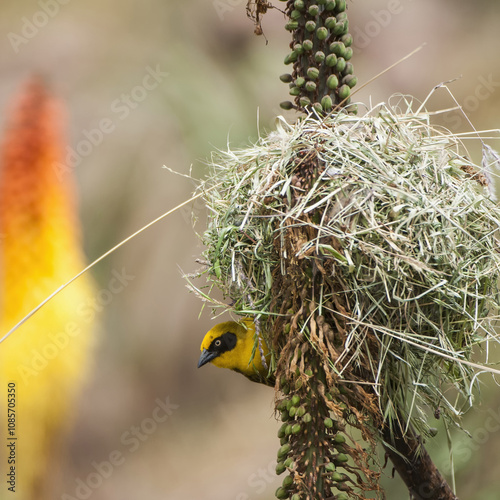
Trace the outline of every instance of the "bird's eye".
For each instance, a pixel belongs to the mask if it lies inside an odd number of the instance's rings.
[[[221,340],[216,340],[214,343],[215,347],[220,347],[221,345]]]

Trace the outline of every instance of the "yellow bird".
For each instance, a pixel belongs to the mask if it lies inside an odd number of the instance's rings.
[[[246,318],[240,322],[230,321],[217,324],[206,334],[201,345],[201,354],[198,364],[198,368],[210,362],[219,368],[227,368],[242,374],[252,381],[271,386],[275,384],[275,377],[269,374],[269,368],[264,366],[258,344],[258,339],[255,332],[255,325],[252,319]],[[261,344],[265,359],[268,366],[271,356],[265,341],[261,338]]]

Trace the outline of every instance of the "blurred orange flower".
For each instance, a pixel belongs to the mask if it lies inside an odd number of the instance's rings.
[[[61,170],[63,151],[60,126],[63,114],[61,107],[48,93],[40,80],[34,79],[26,87],[14,105],[6,133],[0,166],[0,337],[52,292],[84,267],[73,175],[69,169]],[[28,499],[55,498],[51,491],[58,472],[66,432],[70,428],[75,400],[88,364],[93,326],[88,316],[82,317],[79,311],[94,293],[89,277],[84,275],[52,300],[0,345],[0,430],[2,471],[9,457],[14,459],[12,481],[7,484],[17,491],[11,498]],[[9,395],[15,394],[15,446],[4,447],[13,435],[8,436],[7,413],[7,388],[14,389]]]

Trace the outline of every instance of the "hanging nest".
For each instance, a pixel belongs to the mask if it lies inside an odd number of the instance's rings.
[[[311,114],[292,125],[279,118],[276,130],[246,149],[215,153],[211,163],[211,175],[199,189],[211,188],[204,197],[210,212],[208,228],[203,235],[208,265],[202,273],[232,301],[231,310],[240,315],[251,315],[273,354],[270,369],[276,376],[277,393],[276,404],[283,422],[277,472],[289,472],[277,494],[278,498],[364,498],[364,491],[378,491],[378,473],[371,464],[371,453],[352,440],[347,428],[356,427],[367,445],[372,445],[397,423],[402,429],[426,436],[432,435],[428,415],[438,409],[443,417],[458,424],[462,414],[472,403],[478,368],[471,360],[474,351],[477,356],[494,336],[493,319],[499,300],[498,282],[500,266],[497,232],[500,222],[500,209],[484,192],[484,177],[465,155],[460,141],[449,132],[432,127],[427,112],[412,110],[412,100],[401,96],[397,106],[380,105],[360,117],[344,112],[322,118]]]

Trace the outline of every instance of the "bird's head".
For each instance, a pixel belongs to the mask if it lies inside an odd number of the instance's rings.
[[[205,336],[201,345],[201,355],[198,363],[198,367],[211,363],[218,367],[230,369],[241,373],[252,380],[271,385],[275,382],[268,378],[268,369],[263,365],[260,352],[257,346],[258,340],[255,333],[255,325],[251,319],[245,319],[240,322],[230,321],[218,324],[211,329]],[[270,354],[263,339],[261,343],[266,360],[270,359]]]

